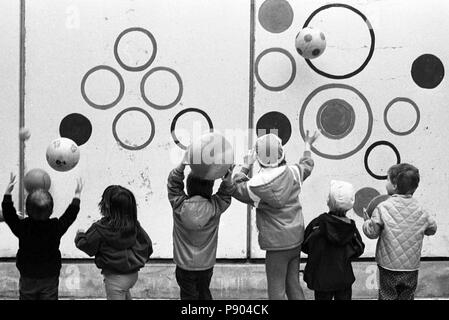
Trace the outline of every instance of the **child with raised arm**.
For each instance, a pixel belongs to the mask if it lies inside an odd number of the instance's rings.
[[[217,193],[212,196],[214,181],[206,180],[196,177],[191,172],[187,177],[187,195],[184,190],[184,172],[186,164],[186,154],[184,160],[170,172],[167,185],[169,200],[173,210],[173,253],[176,266],[176,279],[180,289],[180,300],[212,300],[210,289],[210,284],[216,259],[219,225],[221,216],[231,204],[232,183],[231,178],[231,170],[224,176]]]
[[[364,211],[365,222],[363,226],[363,231],[368,238],[373,239],[378,238],[376,249],[376,259],[379,270],[379,300],[413,300],[417,285],[423,239],[425,235],[430,236],[436,234],[437,226],[434,220],[421,206],[418,201],[413,195],[418,187],[420,179],[419,170],[411,164],[403,163],[389,167],[386,188],[388,193],[391,197],[379,204],[374,210],[370,218]]]
[[[311,156],[310,147],[318,137],[318,132],[311,137],[308,130],[305,139],[305,150],[303,156],[297,164],[287,165],[281,140],[275,134],[269,134],[259,137],[256,141],[254,151],[250,153],[247,163],[242,167],[242,172],[234,177],[235,187],[232,196],[240,201],[256,207],[256,222],[259,233],[258,238],[261,249],[266,251],[266,271],[268,290],[268,299],[273,300],[303,300],[304,296],[299,280],[299,270],[301,246],[304,236],[304,222],[301,205],[299,198],[303,183],[310,175],[315,164]],[[246,176],[256,160],[262,169],[250,179]]]
[[[5,221],[13,233],[19,240],[19,249],[17,253],[16,265],[20,273],[19,288],[20,300],[58,300],[58,288],[61,265],[60,240],[75,220],[79,211],[80,197],[83,186],[82,180],[78,179],[73,200],[64,213],[60,218],[50,218],[53,211],[53,199],[50,193],[43,189],[34,190],[26,197],[26,212],[28,216],[22,220],[17,216],[11,196],[17,178],[11,173],[10,181],[6,190],[2,204],[3,215]]]

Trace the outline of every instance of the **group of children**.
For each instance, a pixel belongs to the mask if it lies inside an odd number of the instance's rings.
[[[346,217],[346,213],[353,208],[355,195],[352,184],[342,181],[331,181],[327,204],[330,210],[318,216],[305,228],[299,195],[303,187],[303,183],[312,172],[314,165],[310,150],[318,135],[307,132],[305,138],[305,151],[299,162],[291,165],[287,164],[281,140],[272,133],[258,138],[253,149],[246,158],[241,171],[233,175],[232,167],[223,178],[217,193],[213,194],[214,181],[204,180],[189,174],[184,187],[186,159],[170,172],[167,184],[168,198],[173,210],[173,258],[176,265],[175,277],[180,289],[180,298],[184,300],[212,300],[210,285],[216,258],[220,217],[230,205],[232,198],[255,207],[259,246],[266,251],[265,264],[269,299],[304,300],[304,294],[299,281],[300,252],[308,254],[304,277],[307,287],[314,290],[315,300],[350,300],[355,279],[351,262],[364,253],[364,244],[354,221]],[[379,269],[379,299],[413,299],[416,288],[423,238],[436,232],[436,223],[412,195],[419,185],[419,170],[410,164],[398,164],[389,169],[386,190],[391,197],[377,206],[370,218],[365,212],[364,234],[371,239],[377,238],[376,259]],[[139,271],[149,259],[153,251],[151,239],[138,222],[136,200],[131,191],[118,185],[111,185],[104,192],[98,207],[102,217],[85,232],[79,230],[75,238],[75,246],[90,256],[95,256],[95,264],[102,271],[107,299],[131,299],[130,290],[137,281]],[[53,210],[53,199],[49,192],[41,189],[33,190],[26,198],[27,218],[19,219],[10,196],[16,181],[12,174],[2,204],[4,220],[19,239],[19,249],[17,255],[17,267],[20,273],[19,291],[21,299],[57,299],[61,256],[59,249],[60,239],[77,217],[83,183],[79,180],[71,203],[60,219],[50,218]],[[256,162],[260,169],[252,177],[248,176]]]

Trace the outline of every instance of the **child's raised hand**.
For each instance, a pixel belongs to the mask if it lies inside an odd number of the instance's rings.
[[[253,165],[255,163],[256,159],[256,152],[254,147],[253,149],[249,150],[247,155],[244,158],[244,163],[248,165]]]
[[[233,170],[235,166],[236,165],[231,165],[231,166],[228,170],[226,174],[223,176],[222,180],[230,184],[232,181],[232,176]]]
[[[313,145],[313,144],[317,139],[320,135],[320,133],[319,131],[315,131],[313,135],[314,136],[310,136],[309,130],[306,130],[305,142],[309,144],[309,145]]]
[[[6,189],[5,194],[11,194],[12,190],[13,192],[14,187],[17,182],[16,179],[16,175],[12,173],[10,173],[10,180]]]
[[[75,191],[75,197],[78,197],[79,198],[83,189],[84,185],[84,183],[82,179],[83,178],[77,178],[77,185]]]

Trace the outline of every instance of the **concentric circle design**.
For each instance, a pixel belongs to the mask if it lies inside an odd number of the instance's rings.
[[[157,44],[155,39],[151,32],[143,28],[137,27],[133,27],[125,30],[121,32],[115,42],[114,47],[114,55],[117,61],[122,68],[128,71],[136,72],[144,70],[150,66],[154,60],[156,56],[157,50]],[[120,57],[118,51],[118,47],[121,40],[124,36],[131,32],[141,32],[145,34],[150,40],[152,44],[153,48],[152,54],[149,59],[145,64],[138,66],[130,66],[124,63]]]
[[[175,106],[180,100],[182,96],[183,92],[183,85],[182,80],[179,74],[174,70],[170,68],[166,67],[157,67],[152,69],[143,76],[140,86],[141,95],[146,104],[158,110],[164,110],[169,109]],[[150,101],[145,92],[145,84],[149,76],[156,72],[160,72],[161,71],[165,71],[173,74],[176,79],[178,83],[179,89],[177,97],[170,103],[166,105],[159,105],[155,103]]]
[[[149,113],[143,109],[136,107],[132,107],[125,109],[118,113],[113,122],[112,127],[113,135],[117,142],[124,148],[128,150],[139,150],[143,149],[149,145],[152,141],[154,137],[155,133],[155,125],[153,119]],[[119,120],[124,114],[131,111],[135,111],[143,113],[148,119],[151,125],[151,131],[150,136],[147,140],[146,142],[141,145],[137,146],[131,146],[122,142],[117,133],[116,127]]]
[[[91,107],[102,110],[110,109],[119,103],[122,98],[124,94],[125,86],[124,81],[122,77],[118,71],[111,67],[106,65],[101,65],[95,67],[91,69],[86,73],[82,79],[81,84],[81,93],[83,98]],[[89,76],[99,70],[106,70],[112,72],[116,76],[119,81],[120,88],[118,96],[115,100],[108,104],[101,105],[94,102],[87,96],[85,89],[86,82]]]
[[[341,139],[347,136],[351,132],[354,127],[355,121],[356,116],[354,110],[351,105],[344,100],[340,99],[332,99],[323,104],[320,108],[317,114],[317,125],[323,135],[331,139]]]
[[[207,120],[211,133],[213,130],[213,124],[210,118],[207,114],[207,113],[200,109],[194,108],[187,108],[178,113],[174,118],[171,124],[170,130],[174,143],[182,149],[184,150],[188,149],[186,148],[188,147],[181,143],[175,133],[176,128],[176,124],[179,118],[183,115],[189,112],[195,112],[200,114]]]
[[[266,89],[272,91],[281,91],[289,87],[294,80],[296,75],[296,63],[292,55],[286,50],[282,48],[270,48],[265,50],[256,58],[255,65],[255,76],[259,83]],[[261,78],[259,72],[259,64],[262,58],[266,55],[273,52],[284,54],[289,59],[291,63],[292,71],[291,75],[287,82],[279,86],[271,86],[265,83]]]
[[[386,126],[389,131],[396,135],[403,136],[408,135],[415,131],[418,126],[420,122],[420,111],[416,103],[410,99],[402,97],[398,97],[398,98],[393,99],[387,106],[384,112],[384,121]],[[416,112],[416,120],[413,126],[408,130],[404,132],[401,132],[394,130],[388,121],[388,113],[391,107],[398,102],[405,102],[411,104]]]
[[[318,150],[315,146],[311,146],[311,150],[316,154],[321,157],[334,160],[341,160],[352,156],[363,148],[371,136],[373,125],[373,114],[369,103],[365,96],[360,91],[353,87],[345,84],[333,83],[335,84],[328,84],[315,89],[305,100],[301,108],[299,116],[299,127],[302,138],[305,139],[305,134],[304,121],[305,113],[312,99],[325,90],[334,89],[341,89],[348,90],[356,95],[363,103],[366,109],[368,118],[367,123],[366,133],[360,143],[351,151],[341,154],[329,154]],[[335,132],[341,132],[343,127],[345,129],[341,135],[346,135],[352,131],[351,126],[354,121],[350,121],[345,121],[346,125],[342,127],[337,126],[335,127],[339,130]],[[340,100],[333,99],[334,100],[329,100],[335,102]],[[347,107],[346,102],[343,106]],[[330,135],[328,131],[326,135]],[[322,119],[316,121],[321,121]]]
[[[401,159],[400,154],[397,148],[391,143],[387,141],[378,141],[374,143],[367,149],[364,159],[364,164],[367,172],[374,178],[378,180],[386,180],[388,179],[388,175],[378,175],[373,172],[369,167],[368,161],[369,159],[370,154],[376,147],[381,146],[386,146],[392,149],[396,156],[397,160],[397,164],[401,163]]]
[[[306,62],[309,66],[314,71],[322,76],[333,79],[347,79],[352,77],[358,74],[363,71],[370,61],[374,53],[375,47],[375,34],[372,26],[370,22],[366,16],[362,12],[355,8],[349,5],[340,3],[334,3],[332,4],[324,5],[313,12],[306,21],[303,27],[304,28],[308,27],[314,17],[319,13],[325,10],[332,8],[345,8],[355,13],[361,17],[366,24],[369,30],[371,41],[370,50],[367,57],[361,66],[357,69],[347,74],[341,75],[336,75],[328,73],[317,68],[310,59],[306,59]]]

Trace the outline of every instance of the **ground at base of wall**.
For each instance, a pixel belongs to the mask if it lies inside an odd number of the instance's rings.
[[[220,263],[215,266],[211,287],[213,297],[220,300],[235,299],[262,300],[267,298],[266,289],[265,266],[261,263],[250,263],[234,264]],[[102,275],[93,263],[63,263],[61,271],[59,290],[60,299],[83,299],[92,300],[105,298]],[[168,263],[149,263],[139,273],[139,280],[131,291],[134,299],[164,300],[179,299],[179,289],[174,276],[175,265]],[[426,261],[421,263],[418,287],[416,293],[416,300],[438,299],[445,300],[449,299],[449,261]],[[377,299],[377,265],[373,262],[355,262],[353,265],[356,281],[353,286],[353,300],[368,300]],[[0,299],[18,299],[18,283],[19,275],[14,262],[1,262],[0,267]],[[305,293],[306,299],[313,299],[313,291],[308,289],[302,279],[301,272],[301,283]],[[301,264],[302,271],[305,264]]]

